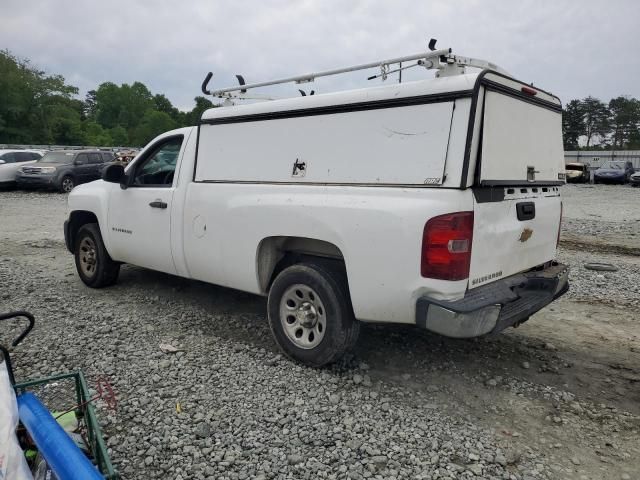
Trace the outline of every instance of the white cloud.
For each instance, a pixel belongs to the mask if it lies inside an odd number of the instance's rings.
[[[139,1],[3,0],[0,34],[0,48],[6,48],[52,73],[60,73],[84,92],[105,81],[124,82],[142,81],[155,93],[164,93],[178,106],[191,109],[193,97],[200,94],[200,84],[207,71],[213,71],[215,86],[234,83],[234,73],[243,73],[249,82],[381,59],[424,50],[429,37],[439,38],[439,47],[451,46],[456,53],[492,60],[522,79],[558,94],[565,101],[590,95],[606,100],[621,93],[640,97],[640,65],[636,50],[640,37],[637,21],[640,16],[640,3],[630,0],[593,1],[545,0],[504,1],[316,0],[265,0],[261,1],[175,0]],[[312,88],[339,88],[366,84],[365,73],[324,81]]]

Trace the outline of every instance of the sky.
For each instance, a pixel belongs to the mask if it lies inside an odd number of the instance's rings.
[[[81,96],[103,82],[128,83],[141,80],[154,93],[163,93],[179,108],[190,111],[207,71],[213,71],[212,88],[235,84],[234,74],[242,73],[249,83],[426,51],[429,38],[438,38],[438,48],[452,48],[454,53],[493,61],[517,78],[559,95],[563,102],[592,95],[606,101],[621,94],[640,98],[640,1],[630,0],[593,1],[589,0],[270,0],[249,1],[206,0],[0,0],[0,49],[6,49],[50,73],[62,74],[68,82],[80,88]],[[373,85],[365,79],[374,71],[329,78],[304,87],[320,92]],[[434,72],[413,70],[408,79],[431,78]],[[289,95],[299,87],[291,85],[284,93]],[[259,93],[272,94],[275,89],[262,89]]]

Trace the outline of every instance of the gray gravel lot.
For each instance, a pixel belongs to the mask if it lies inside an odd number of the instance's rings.
[[[26,309],[37,315],[37,328],[15,352],[18,378],[30,378],[81,368],[92,378],[106,373],[117,391],[118,405],[115,413],[99,403],[99,414],[112,458],[124,478],[216,479],[397,478],[612,479],[637,478],[640,470],[640,334],[637,311],[640,304],[640,262],[632,248],[639,248],[640,189],[602,186],[567,186],[564,192],[565,222],[559,259],[571,265],[572,292],[521,326],[493,339],[464,341],[442,338],[414,328],[394,326],[365,326],[356,352],[331,368],[316,370],[298,366],[279,356],[267,328],[263,298],[129,266],[123,267],[118,285],[104,290],[89,290],[78,280],[71,255],[64,248],[61,226],[66,214],[65,195],[40,192],[0,192],[0,311]],[[583,269],[587,261],[606,261],[620,267],[617,272],[603,273]],[[158,347],[167,342],[180,351],[166,354]],[[0,341],[6,343],[10,335],[4,325],[0,330]]]
[[[640,254],[640,189],[629,186],[611,185],[582,185],[568,184],[563,187],[563,237],[567,240],[584,240],[635,249],[636,256]]]

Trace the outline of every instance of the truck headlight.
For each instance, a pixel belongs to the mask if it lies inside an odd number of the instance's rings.
[[[40,173],[53,173],[56,171],[56,167],[41,167],[40,169]]]

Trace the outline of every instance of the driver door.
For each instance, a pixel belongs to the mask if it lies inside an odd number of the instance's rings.
[[[160,139],[127,169],[127,189],[114,185],[109,198],[108,228],[110,255],[116,260],[172,274],[176,273],[171,250],[170,219],[175,188],[174,176],[177,164],[183,153],[184,138],[181,134]]]

